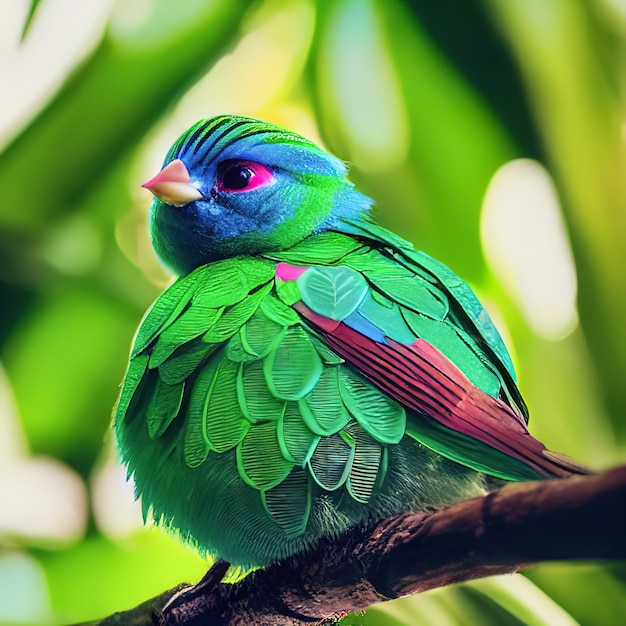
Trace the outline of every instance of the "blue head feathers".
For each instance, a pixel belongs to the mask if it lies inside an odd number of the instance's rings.
[[[372,201],[358,192],[346,178],[347,168],[341,161],[304,138],[274,125],[249,118],[230,116],[218,116],[196,123],[176,141],[166,157],[162,171],[144,185],[155,194],[150,221],[153,242],[158,255],[173,271],[183,274],[204,263],[223,258],[286,249],[310,235],[324,231],[345,229],[343,219],[354,219],[370,210]]]

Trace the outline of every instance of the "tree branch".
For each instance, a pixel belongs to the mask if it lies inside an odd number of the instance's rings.
[[[436,512],[402,514],[392,517],[372,527],[355,529],[334,540],[324,540],[310,553],[293,557],[252,574],[235,585],[220,583],[209,593],[198,596],[167,612],[160,622],[169,626],[206,624],[228,626],[255,624],[278,625],[315,623],[330,617],[363,610],[375,603],[475,578],[517,571],[539,561],[590,559],[626,559],[626,470],[625,466],[601,474],[538,482],[509,485],[484,497],[461,502]],[[128,612],[116,614],[102,621],[101,626],[152,624],[151,613],[158,612],[179,587]]]

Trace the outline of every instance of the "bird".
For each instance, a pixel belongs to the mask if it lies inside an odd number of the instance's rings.
[[[177,278],[148,309],[135,334],[127,370],[114,411],[113,427],[119,455],[133,481],[145,515],[199,554],[245,570],[259,568],[313,548],[323,538],[340,538],[347,530],[404,512],[435,510],[485,493],[503,482],[565,477],[587,471],[573,460],[549,450],[528,432],[528,411],[519,390],[511,358],[498,331],[471,288],[449,268],[375,222],[373,200],[359,192],[347,177],[347,164],[304,137],[273,124],[248,117],[221,115],[196,122],[173,143],[159,173],[142,186],[154,195],[148,220],[155,253]]]

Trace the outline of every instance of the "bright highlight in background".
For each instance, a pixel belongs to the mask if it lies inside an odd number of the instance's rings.
[[[481,223],[482,243],[491,268],[520,307],[528,324],[536,334],[546,339],[557,340],[564,338],[575,328],[577,322],[576,301],[576,272],[556,191],[548,171],[538,162],[528,159],[519,159],[506,164],[499,169],[490,182],[482,208]]]
[[[349,0],[335,5],[332,24],[327,33],[318,68],[322,81],[329,86],[328,97],[329,116],[335,120],[337,132],[344,136],[348,160],[362,170],[372,172],[388,170],[405,162],[409,148],[409,126],[400,86],[393,61],[373,3]]]
[[[0,101],[0,147],[9,142],[49,99],[60,86],[70,72],[98,43],[106,24],[106,17],[111,10],[113,0],[91,0],[87,2],[77,2],[73,0],[48,0],[41,2],[29,31],[24,41],[20,44],[20,37],[30,2],[26,0],[0,0],[0,92],[4,94]]]

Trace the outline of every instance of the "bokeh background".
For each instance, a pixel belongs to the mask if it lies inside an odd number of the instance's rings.
[[[379,221],[452,267],[472,284],[491,312],[512,351],[531,412],[531,430],[549,446],[601,470],[626,459],[626,104],[626,2],[622,0],[175,0],[0,0],[0,523],[0,625],[74,624],[127,608],[182,581],[197,581],[207,565],[155,529],[145,529],[122,470],[118,469],[109,431],[110,416],[134,329],[151,301],[170,280],[152,253],[145,224],[150,195],[138,186],[157,171],[169,144],[195,120],[224,112],[252,115],[284,125],[320,143],[351,164],[351,180],[377,201]],[[618,564],[553,563],[513,576],[483,580],[382,605],[343,621],[351,625],[616,625],[626,623],[626,567]]]

